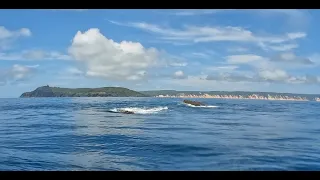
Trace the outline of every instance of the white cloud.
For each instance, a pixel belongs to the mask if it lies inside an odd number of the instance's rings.
[[[39,65],[28,66],[16,64],[10,68],[8,69],[4,69],[0,70],[0,85],[4,85],[8,82],[14,83],[14,82],[27,80],[28,79],[32,77],[36,71],[39,66]]]
[[[166,89],[188,90],[193,90],[200,91],[198,90],[205,91],[214,91],[212,90],[219,91],[226,91],[224,90],[233,91],[252,91],[257,90],[261,88],[261,84],[257,86],[256,84],[248,82],[237,82],[217,81],[210,81],[206,80],[206,76],[189,76],[188,78],[184,79],[175,79],[165,82],[164,82],[163,86],[166,86]],[[171,88],[174,87],[176,88]]]
[[[69,55],[60,53],[61,52],[54,51],[50,51],[36,50],[30,50],[28,51],[23,51],[22,55],[25,59],[42,60],[71,60],[71,57]]]
[[[183,67],[188,65],[188,63],[184,62],[179,62],[181,63],[177,62],[174,62],[170,64],[170,66],[179,67]]]
[[[14,31],[11,31],[7,29],[3,26],[0,26],[0,40],[12,38],[21,37],[19,36],[24,37],[22,36],[26,37],[31,36],[31,32],[30,30],[26,28],[22,28],[18,30]]]
[[[83,33],[79,31],[76,34],[73,39],[72,44],[69,48],[69,52],[72,57],[77,61],[82,62],[86,69],[86,75],[93,77],[98,77],[110,80],[139,80],[145,78],[146,73],[149,68],[156,64],[159,54],[159,52],[154,48],[150,48],[148,49],[142,46],[140,43],[128,41],[123,41],[119,43],[115,42],[101,34],[99,29],[90,29]]]
[[[280,69],[259,69],[261,70],[257,72],[252,74],[253,73],[241,72],[242,71],[234,72],[225,72],[218,74],[211,74],[206,77],[206,80],[222,82],[237,82],[264,83],[269,83],[290,84],[318,84],[320,83],[320,79],[318,77],[309,75],[300,76],[296,76],[290,75],[285,71]]]
[[[201,58],[206,59],[211,57],[207,54],[205,53],[196,52],[194,52],[189,55],[199,58]]]
[[[27,50],[17,53],[0,53],[0,60],[71,60],[71,58],[69,55],[63,54],[59,52],[54,51],[50,51],[36,50]]]
[[[70,56],[55,51],[51,51],[35,50],[25,50],[21,52],[9,52],[11,53],[4,51],[10,49],[13,43],[19,38],[24,37],[28,37],[32,35],[31,31],[27,28],[23,28],[16,30],[10,30],[4,27],[5,26],[0,26],[0,60],[70,60]]]
[[[295,9],[265,9],[261,10],[252,10],[258,12],[261,14],[262,13],[270,15],[276,15],[283,14],[283,15],[295,18],[302,16],[303,16],[307,15],[305,13],[306,11]]]
[[[177,46],[186,46],[194,44],[191,42],[181,42],[169,40],[162,40],[164,39],[160,40],[155,40],[151,39],[153,40],[148,40],[149,43],[163,44],[167,44]]]
[[[23,80],[29,77],[30,77],[31,74],[37,66],[26,66],[15,64],[9,72],[9,77],[10,77],[14,80],[16,81],[21,80]]]
[[[303,38],[307,36],[307,34],[303,32],[297,32],[295,33],[288,33],[287,36],[291,39],[296,39]]]
[[[316,56],[315,56],[308,58],[300,57],[291,52],[284,52],[286,53],[281,53],[277,55],[269,57],[265,57],[253,54],[246,54],[225,56],[226,62],[224,63],[232,65],[236,65],[241,69],[245,64],[245,68],[249,68],[256,71],[257,70],[261,71],[264,70],[285,69],[285,70],[292,69],[300,70],[303,68],[309,68],[317,66],[318,64]]]
[[[306,37],[306,34],[303,32],[293,32],[282,35],[262,35],[256,34],[251,31],[241,27],[223,26],[184,26],[180,29],[176,29],[167,27],[163,27],[153,24],[142,22],[120,23],[121,22],[109,21],[112,23],[118,25],[127,26],[137,28],[149,32],[160,35],[162,39],[166,40],[185,41],[189,41],[197,43],[206,42],[231,41],[229,42],[245,42],[254,43],[258,45],[264,44],[265,45],[272,45],[290,42],[294,40]]]
[[[192,58],[192,59],[196,58],[197,59],[211,59],[215,58],[220,57],[220,54],[215,51],[211,50],[203,50],[200,52],[189,52],[181,53],[180,56],[185,58],[188,59]]]
[[[315,53],[311,55],[307,58],[311,60],[310,61],[314,62],[315,65],[320,65],[320,54],[316,53]]]
[[[27,59],[34,59],[36,60],[41,59],[45,57],[45,52],[43,51],[36,50],[32,51],[27,51],[22,53],[22,56],[26,58]]]
[[[316,76],[306,75],[302,76],[294,77],[291,77],[289,80],[290,83],[297,84],[316,84],[320,83],[320,78]]]
[[[232,55],[226,57],[226,64],[234,64],[237,66],[229,66],[207,67],[205,72],[210,75],[206,78],[209,80],[212,80],[224,82],[248,82],[252,83],[257,82],[269,83],[286,84],[317,84],[320,82],[318,78],[312,75],[305,75],[301,76],[291,75],[286,72],[287,69],[300,69],[307,66],[300,66],[303,65],[313,65],[309,67],[313,67],[318,56],[314,55],[313,58],[314,61],[309,60],[312,58],[297,57],[294,53],[290,52],[286,52],[270,58],[256,55],[252,54]],[[244,71],[241,69],[243,65],[247,65],[251,69]]]
[[[222,11],[226,11],[227,10],[219,9],[188,9],[184,10],[174,10],[176,11],[169,14],[171,14],[179,16],[186,16],[203,15],[212,14],[217,13]]]
[[[210,67],[206,68],[208,75],[206,79],[211,80],[229,82],[257,82],[280,83],[289,83],[293,84],[297,83],[310,84],[314,84],[319,83],[318,78],[310,75],[298,76],[291,75],[287,73],[284,69],[290,68],[295,66],[293,64],[302,65],[300,64],[307,65],[314,64],[311,60],[307,58],[297,57],[294,53],[286,52],[287,53],[282,53],[277,56],[270,58],[268,58],[252,54],[233,55],[225,57],[228,64],[235,64],[238,66],[226,66]],[[241,70],[241,66],[245,64],[250,66],[250,71],[245,71]],[[280,69],[281,65],[283,65],[283,69]],[[298,67],[301,68],[301,66]]]
[[[307,91],[310,93],[316,93],[316,90],[310,88],[311,86],[315,87],[320,83],[308,83],[308,87],[305,81],[299,83],[297,80],[294,84],[293,82],[287,83],[275,83],[264,81],[231,81],[219,80],[221,81],[213,80],[209,80],[204,79],[207,77],[199,76],[190,76],[186,79],[175,79],[164,81],[162,81],[162,89],[190,90],[200,91],[198,90],[205,91],[248,91],[271,92],[304,93]],[[316,78],[315,77],[309,79],[319,79],[318,77]],[[307,76],[303,76],[302,78]]]
[[[285,52],[287,53],[282,53],[274,57],[270,58],[270,61],[276,62],[289,63],[301,64],[308,65],[314,64],[314,62],[312,62],[309,58],[297,57],[294,53],[290,52]]]
[[[225,9],[221,10],[214,10],[208,11],[204,13],[200,10],[194,12],[196,13],[188,13],[188,11],[183,11],[181,13],[183,16],[183,12],[187,15],[207,15],[217,13],[255,13],[252,15],[256,16],[258,15],[261,17],[274,17],[278,19],[280,18],[284,18],[284,23],[291,26],[291,28],[297,28],[305,27],[309,22],[311,16],[310,15],[308,11],[309,10],[291,9],[247,9],[243,10],[239,9]],[[178,15],[180,14],[175,14]]]
[[[17,30],[10,30],[4,27],[5,26],[0,26],[0,51],[2,50],[6,50],[11,48],[13,42],[16,40],[21,37],[28,37],[32,35],[32,34],[30,30],[26,28],[22,28]]]
[[[20,28],[19,35],[22,36],[28,37],[32,35],[31,31],[27,28],[22,28],[21,30]]]
[[[299,76],[295,76],[289,75],[286,71],[278,69],[273,69],[275,70],[266,70],[259,72],[259,76],[263,81],[276,82],[284,83],[299,84],[319,84],[320,82],[320,81],[319,77],[309,75]]]
[[[24,67],[31,68],[37,68],[41,65],[37,64],[35,65],[28,65]]]
[[[249,50],[247,48],[239,47],[230,47],[232,48],[228,48],[227,51],[230,52],[246,52]]]
[[[206,78],[206,80],[212,80],[226,82],[255,82],[255,78],[249,75],[248,75],[241,73],[242,74],[236,73],[221,73],[217,75],[208,75]]]
[[[290,76],[283,70],[277,69],[273,70],[265,70],[261,71],[258,73],[260,78],[266,81],[281,81],[283,82],[288,80]]]
[[[83,75],[84,73],[80,70],[79,69],[74,67],[71,67],[66,69],[66,74],[74,75],[78,76],[79,75]]]
[[[184,74],[184,72],[180,70],[181,71],[176,71],[174,74],[173,78],[178,79],[184,79],[188,77]]]
[[[297,44],[281,44],[279,45],[272,45],[266,46],[264,47],[268,50],[269,49],[276,51],[288,51],[299,47],[299,45]]]
[[[227,63],[232,64],[245,64],[254,62],[264,60],[264,58],[260,56],[252,54],[246,54],[242,55],[235,55],[227,56],[226,59]]]
[[[8,75],[6,71],[2,70],[0,70],[0,86],[2,86],[6,84],[7,82],[7,80],[8,76],[7,78]]]
[[[279,15],[286,18],[285,21],[286,19],[285,23],[291,26],[291,28],[303,28],[307,26],[309,22],[311,17],[308,11],[308,10],[289,9],[267,9],[269,10],[263,9],[265,10],[252,10],[252,12],[257,12],[261,15],[268,16],[274,16],[275,18],[279,18]]]
[[[174,79],[167,81],[169,84],[175,84],[185,87],[194,87],[195,85],[199,87],[199,86],[203,88],[207,87],[209,87],[207,86],[211,84],[207,82],[209,81],[204,80],[205,78],[205,76],[189,76],[188,78],[182,79]],[[198,89],[200,88],[195,88]],[[211,85],[210,87],[212,87]]]
[[[238,66],[214,66],[212,67],[207,67],[206,70],[213,71],[222,72],[226,72],[235,70],[239,68]]]
[[[84,80],[85,78],[85,72],[84,72],[80,69],[70,66],[72,67],[68,67],[61,71],[55,72],[56,76],[57,74],[57,79],[55,80],[66,81],[72,81],[74,83],[75,81],[79,81],[79,82]],[[78,85],[80,84],[76,83],[78,87]]]
[[[188,65],[188,63],[187,63],[185,58],[183,58],[180,56],[169,54],[163,51],[163,52],[160,53],[160,58],[157,62],[157,65],[162,65],[164,67],[172,66],[173,67],[183,67]]]
[[[308,13],[305,11],[307,10],[289,9],[247,9],[243,10],[239,9],[188,9],[184,10],[174,10],[174,12],[170,11],[169,10],[169,14],[180,16],[190,16],[203,15],[207,15],[219,13],[255,13],[255,15],[272,16],[280,17],[278,16],[280,15],[288,18],[289,21],[299,21],[299,22],[308,20]]]

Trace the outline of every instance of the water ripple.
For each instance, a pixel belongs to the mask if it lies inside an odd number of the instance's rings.
[[[307,102],[262,101],[248,100],[233,100],[203,99],[204,102],[218,108],[194,108],[183,105],[180,99],[129,98],[34,98],[30,99],[0,99],[0,170],[320,170],[320,157],[319,153],[320,141],[320,125],[317,121],[320,114],[319,103]],[[111,109],[130,108],[134,110],[147,113],[127,115],[109,111]],[[158,112],[159,107],[165,107]]]

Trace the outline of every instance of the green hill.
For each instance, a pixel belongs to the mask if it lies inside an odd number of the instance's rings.
[[[149,96],[126,88],[118,87],[113,87],[91,88],[73,88],[75,89],[67,88],[51,87],[47,86],[43,86],[38,88],[31,92],[27,92],[23,93],[20,97],[24,98],[35,97],[147,97]]]

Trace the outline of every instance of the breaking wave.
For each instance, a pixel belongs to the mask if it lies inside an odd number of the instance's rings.
[[[121,111],[125,111],[134,112],[136,114],[154,114],[164,110],[166,110],[169,108],[167,107],[162,107],[146,108],[131,107],[128,107],[124,108],[114,108],[109,111],[116,113],[120,113]]]

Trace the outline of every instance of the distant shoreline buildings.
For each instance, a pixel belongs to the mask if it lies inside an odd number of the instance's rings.
[[[267,100],[272,100],[291,101],[311,101],[305,97],[297,96],[291,96],[293,97],[282,95],[277,95],[273,96],[268,94],[267,96],[263,96],[256,94],[252,94],[247,96],[237,95],[217,95],[201,94],[197,95],[193,94],[182,94],[178,95],[158,95],[154,97],[161,98],[205,98],[224,99],[248,99]],[[320,101],[320,97],[316,98],[315,97],[314,101]]]

